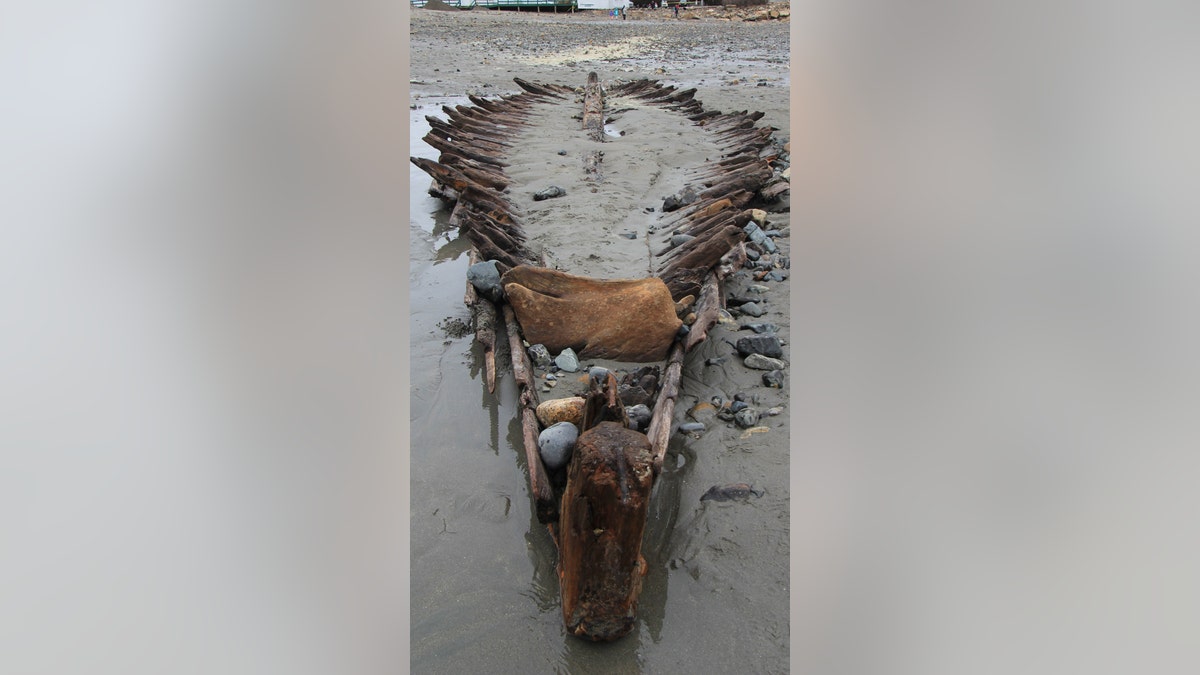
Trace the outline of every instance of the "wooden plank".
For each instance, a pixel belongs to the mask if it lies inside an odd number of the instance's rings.
[[[536,393],[533,367],[525,350],[514,313],[510,305],[504,304],[503,314],[508,336],[514,377],[520,389],[519,402],[523,440],[529,476],[531,495],[535,498],[537,518],[542,524],[558,520],[558,504],[554,501],[551,487],[540,457],[537,443],[539,430],[535,412],[539,401]]]

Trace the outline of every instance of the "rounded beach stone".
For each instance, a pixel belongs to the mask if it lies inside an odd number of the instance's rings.
[[[542,431],[538,439],[539,453],[544,464],[551,470],[557,470],[567,465],[579,435],[578,429],[575,425],[568,422],[560,422]]]
[[[751,354],[745,358],[744,363],[747,367],[762,370],[780,370],[787,366],[783,361],[758,354]]]
[[[540,424],[544,427],[549,427],[561,422],[569,422],[577,426],[582,422],[585,399],[581,397],[571,397],[565,398],[548,400],[539,404],[535,411],[536,416]]]
[[[494,302],[500,301],[503,297],[503,292],[500,280],[501,276],[495,259],[472,264],[467,270],[467,279],[476,289],[479,293]]]

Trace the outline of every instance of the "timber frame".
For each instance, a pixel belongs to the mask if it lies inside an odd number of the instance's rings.
[[[483,350],[487,391],[495,392],[497,332],[504,323],[513,375],[519,389],[519,413],[530,488],[538,520],[547,525],[559,549],[559,571],[565,625],[570,633],[599,642],[616,639],[632,630],[645,562],[639,554],[651,487],[660,474],[671,434],[685,355],[705,340],[723,308],[722,280],[747,262],[746,241],[755,218],[751,203],[773,201],[789,189],[776,170],[772,127],[756,126],[764,113],[743,111],[727,113],[703,109],[694,89],[681,90],[646,78],[612,84],[606,89],[593,71],[583,89],[514,79],[521,92],[492,99],[470,96],[471,106],[442,107],[447,119],[427,116],[431,131],[422,139],[441,153],[438,161],[412,157],[411,162],[433,178],[429,193],[453,205],[449,223],[471,242],[470,261],[496,260],[501,271],[521,265],[541,265],[527,244],[520,211],[504,194],[513,182],[505,173],[514,134],[534,123],[532,109],[541,102],[567,100],[582,93],[582,131],[595,141],[604,142],[605,96],[618,94],[683,115],[708,134],[721,152],[721,159],[688,176],[695,200],[664,216],[663,223],[694,238],[659,251],[657,272],[676,302],[694,300],[695,321],[670,347],[646,434],[627,428],[614,376],[592,383],[576,451],[568,467],[566,486],[557,494],[538,450],[539,427],[535,412],[539,402],[533,365],[524,346],[523,333],[511,306],[484,298],[468,281],[464,301],[471,309],[476,340]],[[599,177],[604,154],[596,150],[584,158],[584,172]]]

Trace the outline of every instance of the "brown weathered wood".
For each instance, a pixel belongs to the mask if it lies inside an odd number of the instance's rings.
[[[659,275],[667,286],[673,300],[677,301],[689,295],[698,295],[708,269],[685,268],[677,266],[673,266],[663,270]]]
[[[689,352],[696,346],[706,339],[708,331],[717,323],[721,304],[719,279],[715,273],[710,273],[702,285],[700,294],[695,306],[696,320],[692,325],[684,343],[684,351]]]
[[[790,183],[780,178],[777,182],[772,182],[758,191],[762,198],[770,201],[776,199],[781,195],[790,191]]]
[[[647,436],[650,442],[653,455],[652,462],[655,477],[660,474],[669,441],[675,407],[678,396],[685,350],[682,344],[677,342],[672,349],[660,388],[650,424],[647,431]]]
[[[520,87],[526,91],[532,94],[561,99],[563,96],[547,87],[528,82],[520,78],[514,78],[514,82]]]
[[[595,641],[611,641],[629,633],[636,624],[637,604],[647,566],[640,552],[654,475],[651,444],[646,436],[614,422],[603,422],[579,436],[568,470],[568,482],[563,495],[559,537],[560,549],[559,573],[564,624],[570,634]]]
[[[597,142],[604,142],[604,94],[597,75],[594,71],[589,73],[583,99],[583,129],[587,131],[590,139]]]
[[[485,377],[489,393],[495,393],[495,331],[497,315],[495,306],[489,299],[479,296],[471,282],[467,280],[464,301],[467,306],[471,308],[476,340],[484,350],[485,363],[484,367]],[[468,255],[468,264],[473,265],[481,261],[478,252],[473,246]]]
[[[558,505],[553,498],[553,494],[544,466],[541,461],[537,443],[539,430],[535,412],[539,401],[536,391],[532,365],[524,348],[515,316],[510,306],[503,305],[503,314],[508,336],[514,377],[520,388],[519,401],[524,447],[529,475],[531,493],[535,500],[538,521],[544,523],[552,522],[558,519]]]
[[[585,431],[596,426],[601,422],[609,421],[617,423],[627,427],[630,423],[627,414],[618,393],[619,386],[614,374],[610,371],[602,384],[594,381],[589,383],[589,392],[584,408],[581,429]]]
[[[705,239],[704,243],[672,260],[667,268],[695,268],[706,269],[717,263],[723,255],[746,237],[742,229],[734,225],[729,225]]]

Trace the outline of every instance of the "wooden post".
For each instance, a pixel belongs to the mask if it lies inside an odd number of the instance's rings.
[[[588,131],[589,138],[594,141],[603,142],[604,138],[604,107],[603,92],[597,75],[594,71],[589,73],[584,93],[583,128]]]
[[[568,482],[563,496],[560,522],[560,557],[559,572],[564,623],[570,634],[596,641],[612,641],[628,633],[635,627],[637,603],[647,566],[641,554],[641,546],[654,474],[650,444],[646,436],[614,422],[602,422],[579,436],[568,471]]]

